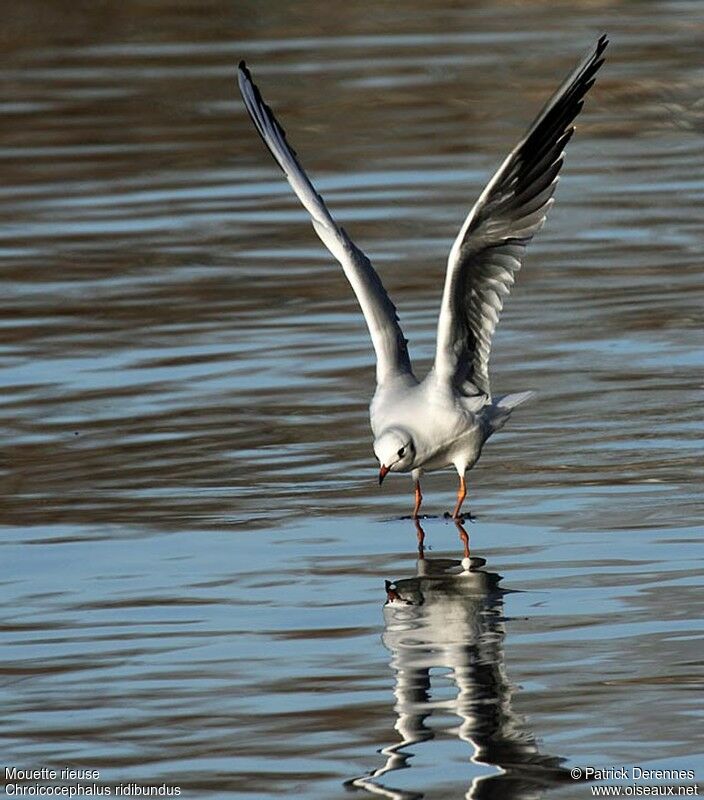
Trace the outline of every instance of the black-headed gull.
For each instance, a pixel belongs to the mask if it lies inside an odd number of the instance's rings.
[[[574,131],[573,123],[600,67],[608,40],[602,35],[593,50],[572,71],[489,182],[468,215],[450,251],[438,325],[436,357],[433,367],[422,382],[415,377],[397,313],[370,261],[335,221],[307,176],[270,108],[266,105],[244,62],[239,64],[238,81],[245,105],[260,135],[309,214],[316,233],[340,263],[364,313],[377,358],[376,389],[369,409],[380,484],[388,472],[411,472],[415,487],[414,519],[418,517],[422,499],[420,483],[421,473],[454,465],[459,475],[460,484],[453,516],[459,518],[466,491],[465,473],[478,461],[484,442],[505,424],[513,409],[532,395],[529,391],[492,398],[488,370],[491,342],[503,304],[519,271],[527,244],[544,223],[553,198],[566,146]]]

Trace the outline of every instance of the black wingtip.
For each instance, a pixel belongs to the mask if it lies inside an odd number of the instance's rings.
[[[270,127],[275,130],[293,159],[297,160],[297,154],[293,147],[288,143],[285,131],[276,118],[271,109],[264,100],[243,58],[238,64],[238,84],[248,113],[261,139],[270,151],[281,170],[287,175],[287,171],[267,140],[267,136],[265,132],[265,127]]]

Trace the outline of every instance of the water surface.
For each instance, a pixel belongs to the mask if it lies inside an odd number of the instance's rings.
[[[151,2],[74,6],[26,2],[8,21],[4,36],[0,206],[2,434],[2,638],[0,751],[10,765],[97,768],[105,782],[169,783],[191,797],[344,797],[351,791],[401,798],[590,796],[566,775],[573,766],[621,764],[704,770],[702,754],[702,376],[704,339],[701,210],[704,191],[702,20],[697,4],[682,2],[576,3],[557,15],[552,3],[349,5]],[[374,261],[399,309],[418,372],[430,366],[446,254],[455,233],[486,180],[575,59],[605,30],[612,36],[609,60],[581,115],[549,222],[533,244],[496,336],[492,365],[496,392],[534,389],[539,393],[490,444],[470,477],[471,561],[464,564],[457,529],[437,516],[425,522],[425,557],[418,560],[407,479],[376,483],[366,409],[373,383],[373,354],[354,297],[254,132],[236,95],[233,67],[244,56],[334,213]],[[424,482],[427,512],[436,516],[452,506],[456,478],[448,471]],[[424,602],[387,606],[386,580]]]

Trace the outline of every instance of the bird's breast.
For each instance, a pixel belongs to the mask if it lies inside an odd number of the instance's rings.
[[[476,461],[483,443],[483,429],[477,417],[469,411],[453,396],[430,391],[422,384],[409,390],[384,392],[378,390],[370,407],[370,414],[374,435],[378,436],[384,430],[390,427],[403,428],[411,434],[417,455],[410,469],[422,468],[426,471],[445,467],[460,459],[471,465]]]

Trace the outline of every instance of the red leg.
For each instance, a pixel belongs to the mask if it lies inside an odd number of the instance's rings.
[[[415,524],[417,533],[418,549],[418,559],[420,560],[424,559],[424,543],[425,533],[419,522],[416,517]]]
[[[460,478],[460,484],[457,495],[457,502],[453,514],[453,519],[460,519],[461,517],[460,511],[467,494],[466,485],[464,474]]]
[[[464,552],[463,550],[464,558],[469,559],[470,557],[470,548],[469,537],[466,531],[462,525],[458,520],[455,520],[456,527],[457,527],[460,538],[463,544]]]
[[[422,496],[421,492],[420,481],[416,479],[415,484],[415,505],[412,516],[413,519],[418,519],[422,501]]]

